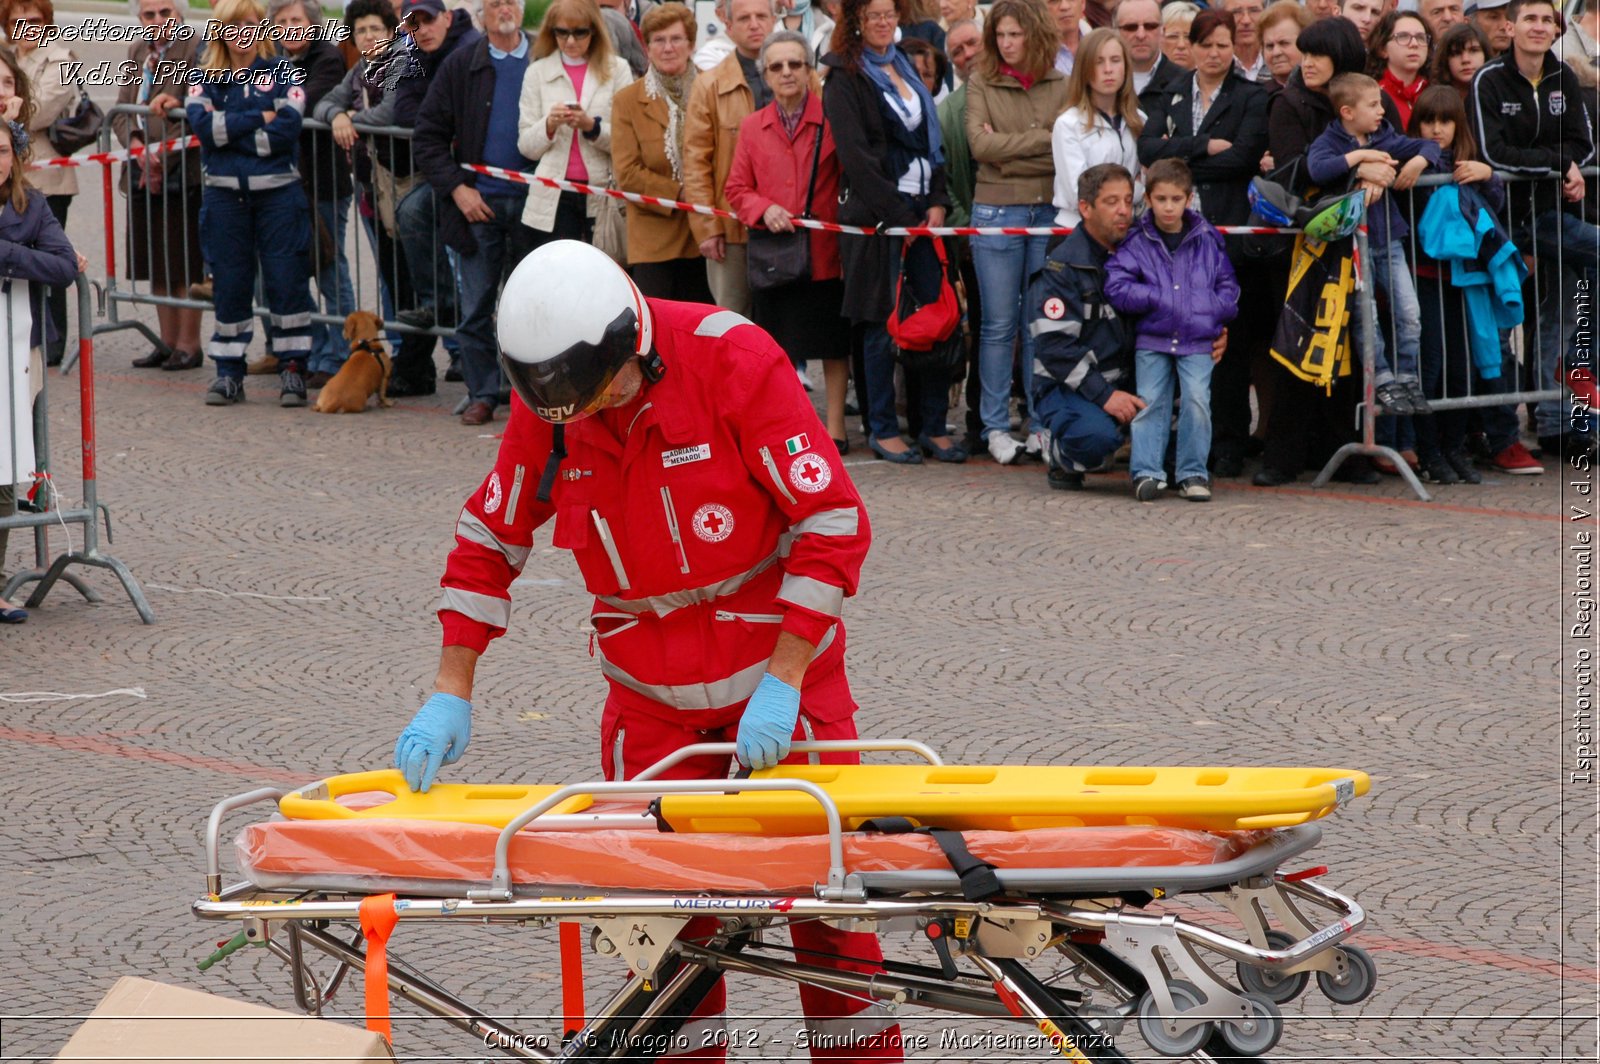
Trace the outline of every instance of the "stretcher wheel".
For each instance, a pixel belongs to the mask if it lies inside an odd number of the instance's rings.
[[[1217,1034],[1232,1052],[1245,1057],[1259,1056],[1271,1050],[1278,1042],[1283,1031],[1283,1017],[1276,1003],[1257,994],[1247,993],[1243,997],[1251,1006],[1251,1017],[1241,1022],[1222,1022],[1217,1024]]]
[[[1237,974],[1240,987],[1245,991],[1259,995],[1277,1004],[1287,1003],[1302,994],[1310,982],[1310,972],[1303,972],[1287,975],[1277,971],[1239,962],[1237,966]],[[1279,930],[1270,930],[1265,933],[1268,948],[1282,950],[1291,947],[1295,941],[1292,935]]]
[[[1346,961],[1346,970],[1342,977],[1323,971],[1317,973],[1318,988],[1332,1002],[1345,1005],[1353,1005],[1368,998],[1375,988],[1377,976],[1375,963],[1364,949],[1351,945],[1337,947],[1337,951],[1343,955]]]
[[[1209,1021],[1202,1022],[1177,1034],[1168,1033],[1152,993],[1147,990],[1141,998],[1138,1014],[1138,1024],[1141,1035],[1152,1049],[1165,1056],[1179,1057],[1191,1055],[1206,1042],[1213,1032],[1213,1024]],[[1187,982],[1175,981],[1167,984],[1175,1009],[1181,1013],[1200,1007],[1199,991]]]

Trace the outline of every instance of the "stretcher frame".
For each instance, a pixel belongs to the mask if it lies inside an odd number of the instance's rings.
[[[1201,866],[1067,869],[996,869],[1001,896],[969,902],[953,869],[850,873],[844,868],[841,819],[827,793],[809,781],[774,779],[660,780],[659,775],[690,757],[733,754],[733,744],[699,744],[679,750],[628,781],[579,783],[556,789],[506,825],[497,838],[492,881],[452,893],[404,894],[394,903],[398,921],[441,920],[542,926],[574,921],[593,924],[591,949],[621,956],[635,976],[560,1044],[487,1017],[424,975],[392,959],[386,976],[390,990],[513,1057],[531,1060],[653,1060],[672,1040],[693,1006],[725,971],[821,986],[863,998],[892,1013],[910,1006],[1028,1022],[1066,1059],[1120,1064],[1115,1041],[1131,1020],[1156,1051],[1175,1056],[1250,1058],[1270,1050],[1283,1029],[1278,1004],[1299,995],[1315,972],[1321,991],[1337,1002],[1353,1004],[1371,992],[1376,973],[1363,950],[1343,943],[1365,924],[1365,912],[1356,901],[1310,880],[1323,870],[1284,876],[1277,868],[1321,841],[1318,823],[1277,829],[1231,860]],[[544,830],[640,825],[639,815],[547,813],[576,794],[604,796],[794,790],[817,800],[827,818],[829,867],[809,898],[782,894],[693,894],[514,885],[508,863],[511,838],[536,819]],[[220,859],[222,821],[236,811],[289,793],[268,787],[225,799],[212,810],[206,833],[206,895],[191,905],[197,918],[241,922],[244,929],[201,967],[246,944],[261,945],[288,963],[297,1008],[319,1016],[351,970],[366,972],[367,956],[359,929],[347,943],[331,930],[335,924],[360,927],[360,900],[372,892],[370,883],[329,880],[311,889],[262,888],[247,882],[224,888]],[[887,960],[881,974],[865,975],[771,956],[761,934],[790,923],[814,920],[857,931],[919,929],[935,949],[939,967]],[[1215,900],[1244,926],[1244,941],[1176,913],[1129,911],[1154,899]],[[910,739],[797,742],[795,753],[900,751],[942,764],[931,748]],[[679,939],[690,918],[718,916],[718,933],[703,942]],[[1038,979],[1025,965],[1055,952],[1063,958],[1049,981]],[[337,967],[325,979],[312,970],[310,951],[330,957]],[[1223,978],[1214,957],[1233,962],[1243,991]],[[961,971],[956,960],[966,960],[979,974]]]

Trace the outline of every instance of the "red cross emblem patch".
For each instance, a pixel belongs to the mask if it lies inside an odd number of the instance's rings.
[[[693,530],[697,536],[705,542],[718,543],[728,538],[733,530],[735,521],[733,515],[727,507],[714,503],[701,506],[695,513],[692,519]]]
[[[492,472],[485,489],[483,507],[485,515],[492,515],[500,508],[503,497],[503,491],[500,479],[497,472]]]
[[[808,452],[797,456],[791,464],[788,475],[791,482],[797,490],[807,493],[815,493],[823,491],[831,481],[832,474],[829,464],[815,452]]]
[[[1050,297],[1043,303],[1043,312],[1046,317],[1052,320],[1059,320],[1064,317],[1066,308],[1063,301],[1058,297]]]

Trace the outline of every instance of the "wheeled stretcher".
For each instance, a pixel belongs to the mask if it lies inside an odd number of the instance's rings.
[[[1339,769],[946,766],[928,746],[908,740],[797,743],[797,753],[909,751],[927,765],[790,765],[736,779],[668,780],[660,777],[689,757],[733,752],[731,745],[702,744],[679,751],[627,782],[586,782],[565,786],[440,784],[417,796],[391,771],[335,777],[293,792],[263,789],[227,799],[214,808],[207,829],[207,895],[192,904],[198,917],[242,922],[242,930],[201,965],[205,968],[245,944],[263,946],[287,961],[298,1006],[319,1014],[351,969],[365,974],[370,1015],[389,989],[516,1057],[538,1060],[655,1059],[723,971],[749,973],[856,994],[889,1012],[918,1007],[1031,1022],[1060,1054],[1074,1060],[1126,1061],[1116,1044],[1131,1027],[1162,1055],[1260,1056],[1282,1035],[1281,1012],[1312,980],[1334,1003],[1355,1004],[1372,992],[1377,974],[1368,954],[1346,941],[1366,920],[1358,903],[1314,881],[1325,869],[1286,873],[1281,866],[1318,844],[1321,818],[1369,788],[1365,774]],[[634,976],[560,1041],[515,1030],[478,1012],[423,975],[386,965],[388,931],[411,920],[562,924],[563,961],[572,959],[577,925],[592,925],[591,949],[620,956]],[[922,963],[888,959],[881,974],[858,974],[770,944],[770,930],[814,919],[853,931],[914,930],[931,953]],[[279,816],[246,826],[235,842],[244,882],[224,888],[221,867],[222,821],[237,809],[277,801]],[[686,935],[690,919],[715,916],[714,934]],[[331,977],[309,963],[313,951],[333,958]]]

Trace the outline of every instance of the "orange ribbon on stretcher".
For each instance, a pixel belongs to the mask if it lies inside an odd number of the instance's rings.
[[[367,943],[367,956],[365,968],[365,1006],[367,1030],[383,1035],[388,1044],[393,1045],[387,982],[388,971],[387,942],[398,921],[398,915],[395,907],[396,895],[390,893],[366,897],[359,905],[360,929]]]

